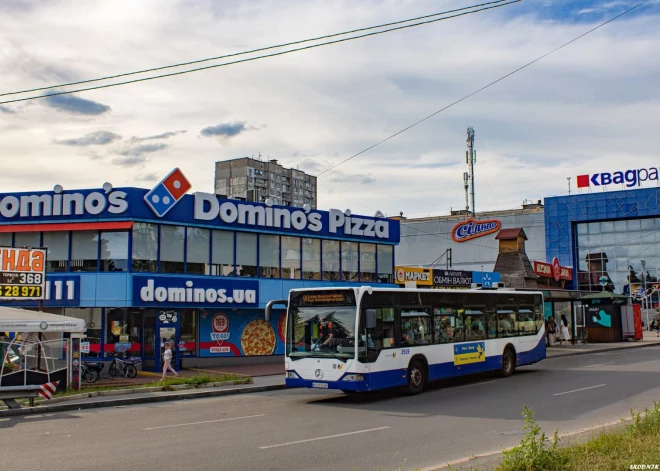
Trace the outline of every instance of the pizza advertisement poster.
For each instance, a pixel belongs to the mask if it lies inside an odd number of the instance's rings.
[[[207,317],[200,316],[199,320],[200,330],[200,357],[237,356],[258,356],[278,354],[284,354],[285,323],[286,315],[284,311],[273,311],[270,321],[265,321],[263,310],[241,310],[237,311],[231,310],[207,310]]]

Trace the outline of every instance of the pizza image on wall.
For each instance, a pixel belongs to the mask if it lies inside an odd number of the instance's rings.
[[[270,324],[264,320],[253,320],[247,324],[242,333],[241,338],[241,344],[244,355],[249,356],[270,355],[274,352],[276,345],[276,335],[274,330]]]

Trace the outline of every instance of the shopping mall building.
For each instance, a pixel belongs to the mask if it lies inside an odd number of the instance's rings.
[[[289,290],[304,287],[381,285],[393,287],[394,247],[399,241],[400,221],[352,215],[347,211],[287,207],[225,199],[206,193],[185,194],[190,185],[176,173],[151,190],[136,188],[115,188],[106,183],[100,189],[64,190],[59,184],[51,191],[0,194],[0,247],[43,247],[47,249],[47,279],[44,311],[85,319],[89,344],[83,345],[85,356],[106,358],[118,351],[142,357],[144,369],[159,369],[162,340],[171,338],[178,347],[175,352],[180,366],[201,366],[240,361],[240,357],[265,357],[284,354],[284,311],[276,311],[267,324],[263,317],[267,301],[287,298]],[[32,308],[36,304],[10,302]]]

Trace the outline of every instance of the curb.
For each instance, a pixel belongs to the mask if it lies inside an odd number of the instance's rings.
[[[571,356],[583,355],[590,354],[610,352],[624,350],[628,350],[660,346],[660,343],[654,342],[656,343],[640,344],[607,348],[595,350],[581,351],[576,351],[560,354],[549,356],[546,353],[546,360]]]
[[[285,385],[254,386],[241,388],[218,390],[212,390],[178,393],[171,393],[164,395],[135,398],[129,398],[109,399],[92,402],[50,405],[46,406],[28,407],[20,409],[11,409],[0,411],[0,417],[10,417],[61,412],[65,411],[84,410],[105,407],[118,407],[141,404],[193,399],[225,396],[243,394],[273,391],[285,389]]]

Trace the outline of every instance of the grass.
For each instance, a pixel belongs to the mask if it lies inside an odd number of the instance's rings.
[[[519,446],[509,451],[504,452],[504,458],[497,471],[556,471],[569,469],[573,471],[603,471],[632,469],[631,465],[660,464],[660,402],[656,402],[651,410],[647,409],[642,413],[631,412],[633,421],[614,431],[600,433],[594,437],[583,442],[562,447],[558,446],[556,431],[553,440],[547,439],[533,419],[533,414],[526,406],[523,415],[526,421],[526,434]]]

